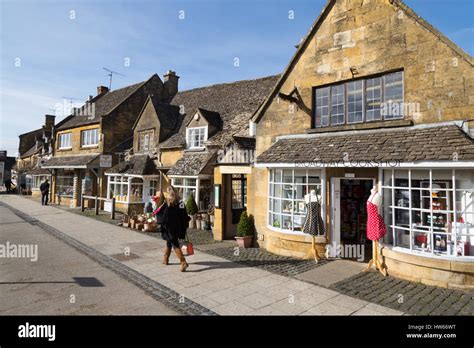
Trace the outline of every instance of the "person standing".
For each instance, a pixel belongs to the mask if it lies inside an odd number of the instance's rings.
[[[161,206],[154,212],[158,223],[162,224],[162,237],[166,242],[166,247],[163,262],[163,264],[168,265],[171,252],[173,247],[177,257],[180,261],[181,267],[181,272],[185,272],[188,266],[189,266],[185,258],[179,245],[179,239],[185,239],[186,235],[186,230],[190,219],[187,213],[183,203],[180,199],[174,188],[170,186],[168,189],[168,196],[162,206]]]
[[[46,180],[40,185],[41,196],[41,201],[42,205],[48,205],[49,192],[50,186],[48,179],[44,179]]]

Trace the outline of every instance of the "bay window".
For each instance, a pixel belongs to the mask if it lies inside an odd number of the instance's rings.
[[[197,179],[195,178],[184,178],[174,177],[176,178],[172,178],[172,184],[174,187],[178,189],[180,197],[181,197],[183,201],[186,201],[188,197],[192,194],[193,195],[195,200],[197,200],[196,193],[198,188],[197,185]]]
[[[474,171],[455,169],[388,169],[383,171],[382,189],[384,218],[387,228],[387,234],[384,238],[385,243],[412,251],[417,253],[443,256],[458,257],[474,256]]]
[[[392,73],[334,84],[330,86],[318,87],[314,89],[314,127],[322,127],[377,121],[386,120],[390,120],[404,117],[403,76],[403,71]]]
[[[307,211],[305,201],[305,196],[313,190],[318,194],[324,197],[321,193],[321,170],[278,169],[270,170],[269,177],[268,226],[281,231],[296,232],[301,232],[306,218]],[[325,203],[321,202],[322,208]]]

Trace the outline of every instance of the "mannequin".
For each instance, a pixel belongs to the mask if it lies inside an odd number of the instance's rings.
[[[315,261],[317,263],[320,257],[316,249],[316,245],[315,238],[318,235],[324,235],[325,231],[323,221],[321,217],[321,202],[322,200],[320,195],[316,193],[316,190],[311,190],[309,194],[305,195],[305,201],[307,208],[307,216],[303,228],[303,233],[311,234],[312,238],[312,249]]]
[[[375,186],[371,189],[371,194],[368,199],[367,204],[367,211],[368,215],[367,226],[367,235],[368,239],[372,240],[372,258],[369,262],[367,268],[364,270],[367,271],[371,269],[373,264],[377,270],[378,270],[385,276],[387,275],[386,270],[383,266],[378,257],[379,244],[379,240],[386,233],[386,229],[382,218],[379,213],[382,202],[382,197]]]

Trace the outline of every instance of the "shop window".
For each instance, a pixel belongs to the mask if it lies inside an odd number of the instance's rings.
[[[158,186],[159,184],[158,180],[150,180],[149,182],[149,186],[148,191],[147,193],[148,197],[155,196],[157,195]]]
[[[176,188],[178,189],[180,197],[185,201],[186,201],[188,197],[192,194],[193,194],[194,198],[197,199],[196,195],[197,189],[197,180],[194,178],[172,178],[172,185]]]
[[[136,203],[143,202],[143,181],[141,178],[137,178],[133,177],[131,181],[130,193],[129,202]]]
[[[269,206],[268,225],[275,229],[292,232],[301,232],[307,214],[304,196],[314,190],[321,195],[321,179],[319,170],[295,170],[291,169],[287,170],[276,169],[270,171],[269,193],[270,191],[268,206]],[[322,207],[325,204],[321,202]]]
[[[314,127],[321,127],[377,121],[386,120],[390,120],[404,117],[403,76],[403,71],[380,75],[336,84],[329,86],[314,88]]]
[[[41,184],[47,179],[51,182],[50,177],[49,175],[36,175],[32,177],[34,178],[33,179],[31,188],[35,189],[39,189]]]
[[[383,170],[383,205],[384,219],[388,228],[388,234],[384,239],[385,243],[410,250],[417,253],[432,255],[441,255],[454,257],[463,256],[474,256],[474,172],[465,170],[422,170],[414,169],[400,170]]]
[[[58,135],[58,149],[68,149],[72,147],[71,142],[71,133],[64,133]]]
[[[57,175],[56,180],[56,191],[58,195],[72,197],[74,192],[74,171],[72,170],[63,170]]]
[[[97,146],[98,144],[98,138],[99,131],[98,133],[98,128],[94,128],[96,129],[85,130],[81,132],[81,147],[90,147]]]

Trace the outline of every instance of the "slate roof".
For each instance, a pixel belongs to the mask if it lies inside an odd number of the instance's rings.
[[[51,175],[51,173],[48,169],[40,168],[35,168],[26,172],[27,175]]]
[[[177,175],[181,175],[196,176],[200,174],[212,174],[212,169],[208,172],[207,168],[206,168],[208,164],[212,164],[215,160],[216,151],[207,151],[203,152],[185,152],[182,158],[177,161],[176,163],[167,173],[168,176]]]
[[[208,140],[207,145],[225,145],[231,140],[233,135],[248,135],[248,123],[253,113],[265,99],[271,91],[280,76],[276,75],[257,79],[240,81],[231,83],[219,84],[178,92],[170,104],[180,106],[184,106],[185,117],[178,132],[162,143],[158,146],[162,149],[173,148],[184,148],[186,142],[185,137],[186,127],[199,108],[218,113],[223,123],[222,130],[211,136]]]
[[[114,166],[106,171],[106,173],[122,174],[139,175],[159,175],[159,170],[151,159],[146,155],[133,155],[128,161],[124,161]]]
[[[161,102],[157,96],[154,95],[149,97],[154,106],[158,116],[160,123],[161,127],[168,129],[173,130],[179,127],[183,118],[179,112],[179,106],[173,105],[168,104]]]
[[[203,117],[203,118],[207,120],[208,124],[213,126],[220,130],[223,124],[223,123],[222,119],[219,113],[201,108],[198,108],[199,111]]]
[[[23,158],[28,157],[39,152],[42,147],[43,146],[41,146],[37,148],[35,143],[29,150],[28,150],[22,154],[21,153],[20,158]]]
[[[247,137],[237,136],[233,136],[233,139],[235,142],[240,148],[249,149],[255,149],[256,147],[256,138],[254,137]]]
[[[53,157],[42,164],[42,168],[48,167],[52,167],[52,168],[56,167],[79,166],[84,166],[89,164],[99,157],[98,153],[94,155],[87,155],[69,156]]]
[[[405,162],[428,161],[453,161],[454,152],[458,154],[458,160],[474,160],[474,141],[455,124],[435,126],[418,126],[401,128],[370,130],[372,131],[342,132],[338,134],[321,134],[313,137],[299,138],[283,138],[279,140],[257,158],[257,162],[265,163],[332,162],[337,161],[342,163],[346,157],[350,161],[396,161]]]
[[[71,128],[90,124],[99,123],[102,117],[108,114],[140,88],[150,80],[146,80],[136,84],[131,85],[104,93],[95,97],[90,101],[94,103],[95,111],[94,115],[79,115],[73,116],[67,121],[58,127],[58,130],[68,129]]]

